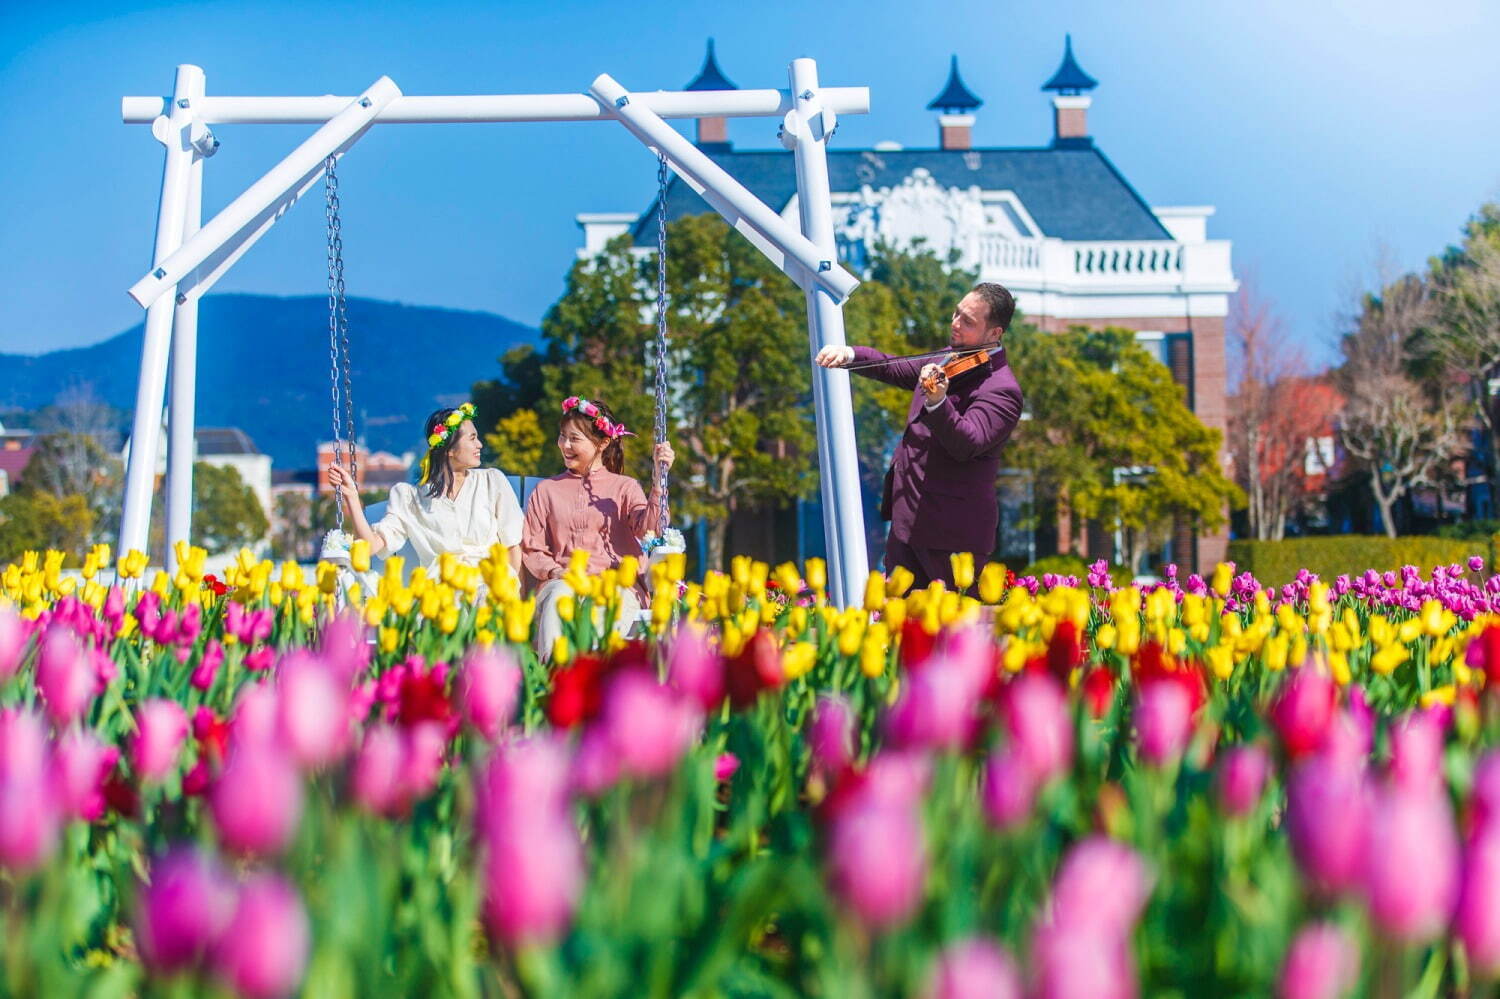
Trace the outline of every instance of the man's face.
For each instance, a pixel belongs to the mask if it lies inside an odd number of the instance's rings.
[[[955,308],[950,326],[950,346],[954,348],[968,348],[998,341],[1003,331],[999,328],[989,326],[989,306],[978,294],[971,292],[964,297]]]

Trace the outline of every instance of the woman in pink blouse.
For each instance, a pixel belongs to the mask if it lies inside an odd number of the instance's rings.
[[[562,628],[555,604],[569,589],[562,579],[575,549],[589,552],[587,571],[592,575],[617,567],[626,555],[642,558],[641,539],[653,531],[661,499],[654,485],[649,501],[635,480],[623,474],[623,437],[632,435],[603,403],[575,397],[564,400],[557,442],[567,471],[538,484],[527,501],[522,536],[522,562],[528,576],[538,585],[536,614],[537,626],[536,647],[543,655],[549,655]],[[634,622],[641,606],[638,592],[623,593],[617,626],[622,633]],[[656,466],[670,468],[676,455],[665,441],[653,450]]]

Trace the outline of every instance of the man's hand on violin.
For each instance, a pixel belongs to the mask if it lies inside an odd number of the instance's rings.
[[[929,409],[941,403],[946,396],[948,385],[948,378],[941,365],[934,363],[929,363],[922,368],[919,377],[919,381],[924,397],[924,403]]]
[[[852,363],[855,355],[853,347],[840,345],[830,345],[822,348],[815,357],[815,363],[826,368],[839,368],[844,367]]]

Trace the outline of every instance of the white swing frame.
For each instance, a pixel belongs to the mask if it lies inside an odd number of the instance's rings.
[[[825,147],[840,114],[869,113],[869,91],[866,87],[820,88],[814,60],[800,57],[789,66],[789,89],[631,93],[606,74],[598,76],[585,94],[406,96],[385,76],[357,97],[206,97],[203,69],[189,64],[178,65],[172,97],[124,97],[121,114],[126,124],[147,124],[166,150],[152,267],[128,292],[147,311],[118,547],[121,552],[146,549],[169,355],[172,363],[168,405],[167,532],[169,566],[175,567],[175,542],[190,538],[195,409],[198,300],[323,174],[328,157],[340,157],[375,124],[617,120],[669,165],[721,215],[806,292],[810,359],[824,346],[846,344],[842,305],[860,282],[837,262]],[[811,365],[831,597],[841,607],[861,600],[868,570],[848,371]],[[669,118],[780,116],[779,139],[794,156],[801,227],[791,226],[664,120]],[[318,123],[314,133],[206,223],[202,222],[202,164],[219,147],[210,125]]]

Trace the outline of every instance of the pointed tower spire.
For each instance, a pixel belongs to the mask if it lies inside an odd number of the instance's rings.
[[[1070,33],[1065,38],[1065,51],[1059,68],[1040,89],[1054,91],[1052,102],[1054,109],[1054,145],[1090,145],[1086,113],[1091,105],[1091,97],[1084,93],[1098,86],[1097,81],[1081,69],[1073,55]]]
[[[969,89],[960,76],[956,54],[951,56],[949,75],[944,89],[927,105],[927,109],[939,111],[940,148],[946,150],[966,150],[972,147],[972,128],[975,118],[973,112],[984,103]]]
[[[738,89],[724,74],[717,63],[713,38],[707,40],[707,50],[704,63],[698,74],[684,89],[688,91],[733,90]],[[697,146],[705,149],[727,151],[730,147],[727,135],[727,119],[717,116],[697,119]]]

